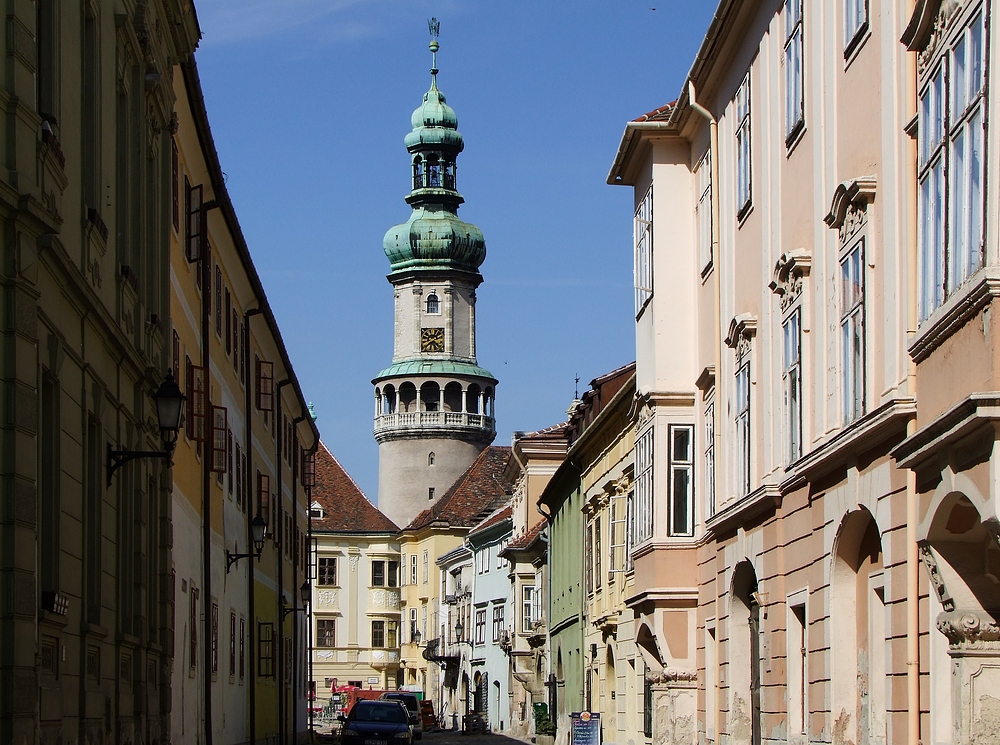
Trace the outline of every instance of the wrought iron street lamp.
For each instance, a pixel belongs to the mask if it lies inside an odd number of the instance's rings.
[[[251,522],[251,531],[254,548],[254,552],[246,553],[233,553],[226,549],[227,565],[227,575],[235,562],[243,558],[253,557],[260,560],[265,539],[266,527],[266,523],[262,516],[258,513]]]
[[[283,619],[293,612],[306,612],[311,598],[311,586],[305,580],[299,589],[300,593],[300,597],[302,608],[295,608],[294,606],[286,607],[286,603],[284,597],[282,597],[282,609],[283,613],[282,617]]]
[[[126,463],[139,458],[162,458],[168,460],[168,465],[177,440],[183,403],[186,399],[173,377],[172,371],[168,371],[166,377],[154,395],[160,432],[164,447],[164,451],[145,451],[113,450],[110,442],[107,447],[106,469],[107,473],[107,487],[111,486],[113,473],[120,467]]]

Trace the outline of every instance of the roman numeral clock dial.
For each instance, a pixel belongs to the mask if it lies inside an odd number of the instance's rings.
[[[421,352],[444,352],[444,328],[421,328]]]

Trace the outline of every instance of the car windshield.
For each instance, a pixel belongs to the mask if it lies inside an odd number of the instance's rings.
[[[405,724],[408,720],[405,712],[398,704],[387,702],[383,704],[356,705],[352,713],[352,717],[355,721],[364,722],[381,722]]]
[[[416,697],[410,696],[385,696],[386,700],[398,701],[406,706],[408,710],[415,712],[419,709],[418,708]]]

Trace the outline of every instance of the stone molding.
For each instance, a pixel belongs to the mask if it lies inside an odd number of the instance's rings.
[[[659,672],[647,672],[645,676],[645,681],[653,685],[658,684],[693,683],[697,682],[697,670],[691,669],[674,668],[665,668]]]
[[[1000,654],[1000,625],[994,617],[987,612],[978,610],[962,610],[940,613],[937,620],[937,628],[948,638],[952,651],[987,651]]]

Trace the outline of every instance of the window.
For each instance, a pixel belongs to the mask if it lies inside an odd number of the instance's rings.
[[[808,720],[806,691],[808,683],[805,604],[789,605],[789,614],[787,642],[788,646],[787,653],[788,700],[790,732],[794,734],[805,734]]]
[[[736,164],[736,201],[738,218],[742,218],[749,210],[752,197],[751,140],[750,74],[748,71],[737,91],[735,99],[736,130],[735,134]]]
[[[213,676],[217,675],[219,666],[219,605],[213,601],[211,611],[212,647],[211,651],[212,657],[212,669],[211,671]]]
[[[274,663],[274,624],[267,622],[258,622],[258,677],[273,677],[275,674]]]
[[[785,77],[785,136],[787,145],[798,135],[804,125],[803,60],[803,0],[785,0],[785,38],[784,55]]]
[[[857,45],[863,33],[868,28],[868,0],[844,0],[844,12],[845,34],[844,42],[845,48],[845,56],[849,55]]]
[[[232,329],[232,319],[233,315],[231,293],[227,286],[224,290],[224,304],[225,308],[224,312],[225,326],[224,343],[227,356],[232,354],[232,342],[233,338]]]
[[[239,667],[239,676],[241,680],[245,677],[245,642],[246,634],[245,619],[241,617],[239,621],[239,639],[238,643]]]
[[[417,557],[415,553],[409,557],[410,565],[410,579],[409,581],[411,585],[417,584]]]
[[[428,455],[428,466],[433,466],[435,462],[435,453],[431,451]]]
[[[233,352],[233,363],[234,371],[238,376],[240,363],[239,354],[239,314],[235,307],[231,309],[229,325],[230,329],[227,347],[227,353]]]
[[[693,467],[693,450],[694,428],[689,425],[671,425],[669,429],[670,433],[670,480],[669,484],[670,496],[670,534],[677,536],[690,536],[694,534]]]
[[[486,613],[486,609],[477,609],[475,613],[475,631],[474,644],[481,645],[485,643]]]
[[[398,586],[399,563],[395,561],[387,561],[386,579],[388,587],[394,587]]]
[[[699,267],[703,274],[713,262],[713,201],[711,167],[712,153],[708,150],[696,168],[699,198],[696,209],[697,215],[699,255]]]
[[[418,631],[417,620],[417,609],[412,607],[409,611],[409,627],[411,642],[413,639],[414,632]]]
[[[234,447],[233,434],[231,429],[227,429],[226,436],[226,455],[228,479],[227,480],[230,499],[232,499],[234,492]]]
[[[385,586],[385,561],[373,561],[371,565],[372,575],[371,585],[376,587]]]
[[[624,559],[624,569],[627,571],[631,569],[633,560],[632,556],[632,552],[635,540],[635,491],[634,487],[628,491],[626,498],[626,511],[625,534]]]
[[[324,512],[321,504],[317,501],[313,501],[310,506],[310,519],[322,519],[324,516]]]
[[[636,470],[634,528],[633,533],[636,543],[640,543],[652,537],[653,507],[653,429],[651,428],[637,438],[635,445],[635,466]]]
[[[650,186],[636,209],[634,225],[634,241],[635,245],[634,264],[635,309],[637,316],[652,295],[652,253],[653,249],[652,238],[653,220],[652,207],[652,186]]]
[[[502,554],[509,542],[510,538],[506,538],[496,545],[496,569],[503,569],[506,561],[503,557]]]
[[[236,671],[236,665],[237,631],[236,616],[235,612],[231,610],[230,619],[230,634],[229,657],[229,677],[234,679]]]
[[[197,609],[198,591],[189,581],[189,617],[188,621],[189,629],[189,666],[192,673],[196,670],[198,647],[197,643],[198,637],[198,613]]]
[[[594,566],[595,588],[599,590],[602,586],[602,561],[603,549],[601,524],[602,524],[601,514],[597,513],[593,525],[594,534],[593,555]]]
[[[436,293],[431,293],[428,297],[426,303],[426,312],[429,314],[440,314],[440,302]]]
[[[535,591],[535,586],[531,585],[526,585],[522,587],[522,631],[526,633],[530,632],[533,628],[534,622],[536,619],[534,613]]]
[[[319,586],[337,586],[337,557],[320,557],[318,561],[318,573],[317,582]]]
[[[746,496],[750,490],[750,387],[749,362],[745,361],[738,367],[735,383],[735,419],[737,455],[736,460],[736,479],[737,497]]]
[[[221,337],[223,326],[223,284],[220,264],[215,264],[215,330],[217,335]]]
[[[225,473],[227,465],[227,408],[218,406],[212,406],[212,446],[210,467],[211,471],[220,475]]]
[[[317,627],[316,646],[328,648],[336,647],[336,619],[319,619],[317,622]]]
[[[841,278],[840,297],[842,399],[843,421],[846,426],[863,414],[865,409],[865,380],[864,281],[864,239],[855,243],[851,249],[842,257],[840,270]]]
[[[255,356],[256,363],[257,383],[257,408],[262,411],[269,412],[273,410],[273,397],[274,391],[273,384],[273,363],[262,360]]]
[[[786,438],[786,454],[788,464],[797,461],[802,453],[801,435],[802,431],[801,372],[801,345],[800,310],[796,309],[784,322],[782,326],[783,356],[782,375]]]
[[[429,487],[428,490],[428,500],[431,501],[434,499],[435,495],[435,488],[433,487]]]
[[[919,316],[923,321],[983,263],[983,244],[985,127],[984,94],[985,85],[984,42],[985,35],[983,10],[978,8],[968,23],[960,27],[948,44],[941,45],[940,55],[933,60],[920,94],[919,114],[919,225],[920,277]]]
[[[643,675],[643,730],[645,737],[652,737],[653,709],[653,705],[652,686],[649,678]]]
[[[266,521],[268,520],[270,507],[270,478],[268,474],[264,474],[258,471],[257,474],[257,513]],[[273,531],[273,522],[270,527]]]
[[[428,581],[429,573],[429,554],[428,550],[423,550],[423,573],[422,580],[425,585]]]
[[[386,622],[383,620],[373,620],[371,627],[371,642],[373,648],[385,648],[386,644],[385,633],[385,626]]]
[[[427,606],[426,601],[422,603],[422,609],[421,630],[422,636],[426,641],[427,637]]]
[[[207,429],[206,422],[207,416],[206,371],[204,367],[197,366],[191,363],[190,358],[186,358],[187,378],[187,437],[196,442],[202,442],[206,441]]]
[[[592,525],[588,523],[585,528],[585,553],[584,557],[585,567],[585,579],[586,591],[588,595],[593,592],[594,587],[593,582],[593,567],[591,558],[594,552],[593,534]]]
[[[494,643],[498,643],[505,629],[505,606],[502,604],[497,604],[493,606],[492,630],[493,634],[492,639]]]
[[[186,232],[185,240],[187,260],[192,263],[199,261],[202,257],[202,246],[204,214],[202,209],[203,193],[201,185],[191,186],[187,178],[185,176]],[[197,277],[200,286],[201,271],[197,271]]]
[[[716,469],[715,450],[715,416],[714,393],[709,400],[705,410],[705,426],[704,430],[705,436],[704,446],[705,460],[705,482],[703,491],[706,495],[708,515],[715,515],[716,488],[715,484],[716,480],[715,473]]]

